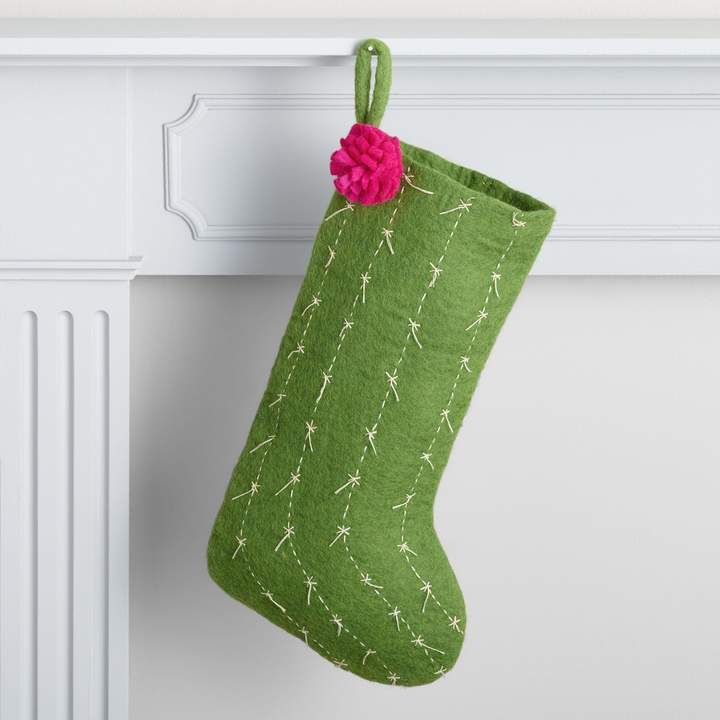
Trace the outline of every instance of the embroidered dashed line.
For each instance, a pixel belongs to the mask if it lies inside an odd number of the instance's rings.
[[[267,439],[251,450],[251,454],[263,446],[265,447],[253,485],[257,487],[251,496],[255,494],[260,487],[259,483],[267,456],[272,442],[276,437],[280,422],[282,410],[282,402],[287,396],[288,387],[297,365],[300,355],[304,354],[304,342],[314,316],[315,304],[312,311],[307,319],[299,341],[295,349],[288,355],[288,359],[295,356],[281,390],[274,401],[268,404],[268,408],[277,406],[276,417],[272,432]],[[344,217],[331,248],[336,250],[347,222],[347,217]],[[319,297],[323,289],[330,268],[326,265],[319,286],[312,298]],[[246,507],[242,522],[241,533],[244,527],[251,498],[250,498]],[[242,497],[247,493],[242,493],[233,497],[232,501]]]
[[[478,314],[478,320],[465,329],[475,328],[466,352],[459,358],[459,367],[453,382],[446,407],[441,411],[441,417],[429,445],[420,456],[421,462],[411,487],[406,495],[407,501],[393,507],[393,509],[403,508],[400,535],[401,546],[408,547],[405,532],[408,512],[409,500],[415,496],[420,478],[423,473],[426,464],[435,469],[431,459],[434,446],[444,423],[447,423],[449,431],[454,432],[448,420],[450,408],[454,400],[456,390],[463,371],[470,373],[469,361],[482,321],[488,317],[487,310],[492,291],[499,298],[498,282],[501,278],[500,269],[515,241],[516,229],[514,236],[501,255],[491,276],[482,308]],[[423,613],[430,596],[448,619],[450,628],[464,634],[460,626],[460,620],[455,616],[451,616],[444,606],[433,593],[431,583],[422,577],[413,564],[407,551],[404,556],[414,575],[423,585],[421,589],[426,593],[422,608]],[[515,228],[524,227],[526,223],[517,219],[517,213],[514,213],[512,223]]]
[[[430,648],[423,643],[425,642],[417,643],[419,637],[422,641],[422,636],[415,633],[396,605],[394,608],[381,591],[381,586],[370,587],[371,590],[391,610],[388,615],[393,617],[396,623],[398,631],[400,631],[400,623],[404,626],[412,638],[411,642],[417,647],[421,648],[432,665],[436,667],[436,662],[429,652]],[[362,571],[357,561],[352,554],[344,538],[344,548],[350,560],[362,579],[369,576]],[[436,651],[441,653],[443,651]]]
[[[393,232],[389,227],[383,229],[382,237],[365,271],[360,277],[361,286],[354,298],[349,316],[343,320],[343,325],[339,333],[339,339],[328,369],[322,373],[322,385],[314,404],[310,420],[306,421],[306,436],[298,463],[294,474],[299,477],[307,448],[313,453],[312,436],[317,429],[314,418],[327,386],[331,383],[333,369],[345,340],[354,323],[354,318],[358,303],[362,299],[363,305],[366,300],[367,288],[371,279],[370,273],[375,261],[383,246],[387,245],[390,253],[395,254],[391,239]],[[307,583],[311,578],[300,559],[290,533],[288,534],[289,547]],[[294,492],[297,483],[291,483],[290,490],[286,530],[291,526],[293,511]],[[397,202],[388,222],[388,226],[392,225],[401,203],[405,187],[403,186],[400,191]],[[337,614],[332,612],[321,594],[316,589],[316,595],[326,611],[330,614],[334,623],[338,617]],[[341,536],[344,540],[350,532],[350,527],[339,526],[336,538],[329,544],[333,545]],[[338,636],[344,628],[355,641],[367,650],[367,645],[348,630],[338,624]],[[359,483],[359,474],[356,478],[350,474],[346,486],[353,487]],[[389,669],[373,650],[374,655],[386,671],[390,673]],[[310,598],[310,587],[308,593],[308,602]],[[363,663],[368,658],[366,653]],[[280,544],[285,541],[281,539]]]
[[[380,426],[385,408],[391,391],[398,403],[400,399],[397,390],[399,369],[406,354],[412,336],[421,351],[422,347],[416,335],[419,325],[416,320],[410,319],[410,324],[397,362],[391,372],[385,372],[388,383],[388,387],[385,393],[376,419],[373,425],[375,433]],[[444,652],[425,645],[421,635],[416,635],[399,610],[397,605],[393,606],[380,591],[380,587],[370,588],[389,607],[399,629],[400,621],[404,624],[411,635],[415,646],[422,649],[433,666],[436,664],[429,651]],[[348,489],[348,495],[341,523],[338,527],[338,533],[330,544],[331,546],[341,537],[347,554],[362,579],[368,576],[367,572],[362,570],[352,554],[347,541],[350,529],[346,524],[355,485],[350,485]],[[458,214],[435,267],[441,269],[448,249],[457,229],[463,212],[468,213],[471,206],[473,197],[465,201],[461,200],[460,204],[457,208],[439,213],[446,214],[457,210]],[[357,466],[355,470],[355,475],[360,476],[360,467],[364,461],[371,443],[369,437],[364,446]],[[424,290],[415,313],[415,318],[420,317],[428,292]],[[407,553],[413,552],[407,544],[399,545],[401,553],[407,557]],[[372,446],[375,452],[374,442]]]
[[[263,585],[253,570],[249,561],[245,558],[246,565],[253,579],[260,589],[260,595],[264,597],[275,606],[290,623],[295,626],[307,645],[314,644],[320,651],[322,655],[332,662],[337,664],[335,659],[328,649],[318,640],[310,635],[309,631],[292,617],[281,603],[276,600],[274,595]]]
[[[328,215],[324,218],[323,222],[327,222],[332,218],[339,214],[349,210],[354,212],[354,205],[346,200],[345,206],[339,209]]]
[[[253,499],[260,489],[260,479],[272,442],[268,441],[275,439],[280,422],[283,399],[287,397],[287,390],[291,379],[296,368],[299,356],[304,354],[304,341],[314,316],[315,309],[320,303],[318,299],[323,288],[331,262],[325,264],[323,275],[317,291],[313,296],[313,305],[296,348],[288,357],[295,357],[283,385],[282,390],[268,407],[278,406],[273,431],[269,438],[251,451],[251,453],[264,445],[265,449],[262,454],[255,480],[251,482],[250,489],[233,497],[232,501],[248,495],[241,523],[240,534],[236,536],[237,545],[230,559],[235,560],[240,552],[245,550],[247,540],[244,536],[244,529]],[[338,661],[319,640],[311,637],[309,631],[288,614],[286,609],[260,581],[254,571],[250,562],[243,552],[244,561],[253,579],[260,589],[261,595],[268,599],[297,629],[307,645],[313,644],[318,648],[322,655],[343,669],[348,666],[344,660]],[[347,220],[345,216],[339,229],[333,245],[329,247],[333,259]],[[285,533],[278,546],[290,539],[295,529],[288,523],[285,529]],[[291,475],[291,483],[293,488],[299,480],[299,475]],[[315,584],[308,586],[308,603]],[[354,209],[348,204],[342,210]],[[390,672],[384,665],[385,671]]]
[[[415,189],[421,192],[432,196],[435,192],[420,187],[416,185],[412,182],[415,176],[407,172],[403,174],[403,177],[408,184]]]

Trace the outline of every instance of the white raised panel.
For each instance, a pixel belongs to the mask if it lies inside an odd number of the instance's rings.
[[[399,69],[384,126],[406,139],[505,180],[548,201],[558,209],[558,220],[537,268],[542,272],[568,272],[593,273],[580,247],[568,255],[565,249],[573,243],[605,244],[589,251],[586,257],[607,258],[611,252],[627,252],[634,273],[643,265],[654,243],[675,243],[662,246],[661,255],[667,259],[688,249],[686,269],[709,270],[690,244],[720,242],[720,211],[713,198],[720,181],[720,151],[713,142],[720,100],[716,79],[702,92],[689,92],[674,81],[660,92],[657,71],[644,70],[630,87],[610,74],[604,84],[594,77],[589,89],[576,89],[579,78],[545,74],[546,91],[521,85],[524,76],[502,70],[485,73],[486,92],[461,89],[479,81],[472,73],[435,68],[423,74],[426,90],[417,92],[418,78],[410,70]],[[166,208],[184,218],[192,239],[218,241],[188,254],[205,256],[195,267],[197,273],[237,274],[237,258],[249,258],[247,272],[263,272],[274,243],[282,243],[283,251],[299,240],[306,251],[296,260],[276,263],[275,272],[301,272],[321,211],[331,191],[326,161],[337,137],[352,120],[352,94],[334,90],[336,80],[331,77],[322,91],[194,93],[186,113],[164,125],[164,175]],[[172,274],[176,261],[182,268],[188,242],[178,232],[172,260],[166,254],[165,265]],[[277,87],[292,86],[288,70],[271,76]],[[622,267],[622,261],[597,266],[599,274]],[[155,261],[150,248],[147,271],[155,274]],[[205,74],[204,82],[224,78]],[[310,75],[311,84],[323,80]],[[309,76],[297,73],[297,82]],[[193,274],[191,266],[179,271]],[[244,246],[229,251],[235,242]]]

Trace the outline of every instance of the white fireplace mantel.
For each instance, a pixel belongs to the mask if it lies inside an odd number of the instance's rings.
[[[394,94],[383,124],[391,132],[534,193],[558,208],[558,222],[534,269],[537,274],[720,274],[720,152],[716,141],[720,103],[720,27],[712,23],[402,23],[395,21],[262,23],[145,21],[67,22],[4,21],[0,28],[0,463],[0,717],[16,720],[127,720],[128,638],[128,425],[129,285],[134,276],[297,274],[303,272],[314,231],[329,196],[328,155],[352,121],[352,50],[357,39],[380,34],[395,54]]]

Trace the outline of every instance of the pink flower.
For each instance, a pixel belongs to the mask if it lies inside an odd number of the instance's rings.
[[[399,138],[390,136],[375,126],[357,123],[352,126],[347,137],[340,140],[341,147],[332,154],[330,162],[330,173],[336,177],[334,184],[337,190],[351,202],[369,205],[385,202],[395,196],[399,189],[403,172],[402,155]]]

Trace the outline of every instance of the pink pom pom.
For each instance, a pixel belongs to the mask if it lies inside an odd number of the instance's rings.
[[[390,136],[375,126],[357,123],[352,126],[347,137],[340,140],[341,147],[332,154],[330,162],[330,173],[336,177],[334,182],[336,189],[351,202],[367,205],[382,203],[394,197],[399,190],[403,171],[402,155],[399,138]]]

